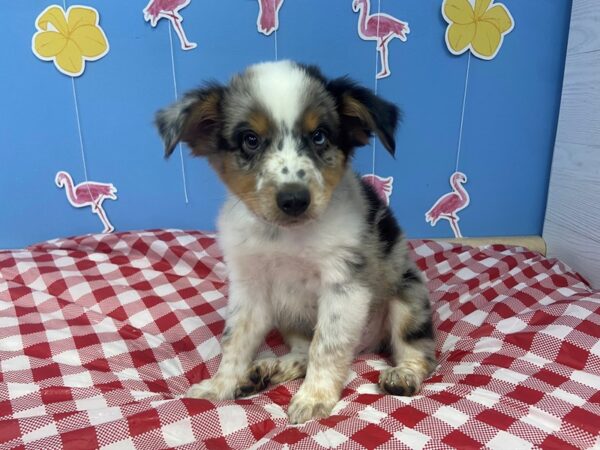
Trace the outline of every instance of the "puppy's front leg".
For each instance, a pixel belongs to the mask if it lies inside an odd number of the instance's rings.
[[[366,321],[371,295],[369,290],[357,283],[349,282],[348,284],[336,283],[326,286],[319,302],[317,326],[309,350],[309,359],[305,381],[292,400],[288,412],[290,423],[301,423],[314,418],[320,418],[329,416],[333,407],[338,401]]]
[[[230,290],[228,316],[221,344],[222,348],[222,359],[218,370],[214,377],[191,386],[185,396],[192,398],[203,398],[215,401],[220,400],[233,399],[238,383],[245,375],[254,357],[259,346],[272,326],[272,320],[269,308],[266,308],[264,287],[257,283],[245,279],[245,281],[231,281]]]

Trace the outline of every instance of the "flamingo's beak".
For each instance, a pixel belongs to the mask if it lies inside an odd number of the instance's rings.
[[[358,0],[354,0],[352,6],[353,11],[356,12],[358,11],[359,3],[359,1]]]

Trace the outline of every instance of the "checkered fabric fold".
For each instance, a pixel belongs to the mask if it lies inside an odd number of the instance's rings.
[[[412,256],[427,276],[434,313],[439,366],[415,398],[381,395],[376,384],[379,372],[389,364],[381,355],[363,354],[354,361],[342,397],[331,417],[297,426],[288,424],[286,412],[291,396],[299,389],[300,380],[273,387],[250,399],[218,402],[180,398],[190,384],[213,375],[218,367],[227,293],[225,269],[213,235],[172,229],[142,232],[98,235],[46,242],[24,250],[0,252],[0,448],[40,449],[283,448],[482,448],[590,448],[600,445],[600,293],[592,291],[583,279],[561,263],[522,249],[497,246],[474,248],[424,241],[411,242]],[[261,349],[262,356],[287,352],[278,333],[272,332]]]

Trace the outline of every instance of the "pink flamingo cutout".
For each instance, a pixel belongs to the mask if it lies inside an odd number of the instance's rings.
[[[69,173],[60,170],[55,177],[55,184],[60,188],[66,187],[66,193],[69,203],[76,208],[81,208],[87,206],[91,206],[93,213],[97,214],[104,226],[103,233],[109,233],[115,230],[110,222],[102,206],[102,202],[107,198],[114,200],[118,199],[116,195],[117,190],[113,184],[100,183],[96,182],[85,182],[74,186],[72,178]]]
[[[469,195],[462,185],[468,181],[466,175],[460,172],[454,172],[450,178],[450,184],[454,191],[446,194],[439,198],[429,211],[425,215],[426,221],[431,223],[431,226],[435,226],[440,219],[448,220],[456,238],[463,237],[458,224],[459,218],[457,213],[468,206],[470,202]]]
[[[370,15],[370,0],[354,0],[352,7],[354,12],[359,12],[358,31],[359,36],[364,40],[377,40],[377,48],[381,61],[381,70],[376,76],[377,79],[384,78],[391,75],[388,60],[388,44],[393,38],[397,38],[404,42],[408,39],[406,36],[410,31],[408,23],[399,20],[387,14],[382,13]]]
[[[371,185],[374,189],[377,194],[384,203],[389,206],[391,196],[393,188],[393,177],[382,178],[374,174],[362,175],[362,179]]]
[[[188,5],[191,0],[150,0],[143,11],[145,20],[150,21],[151,27],[156,27],[158,21],[162,18],[168,19],[173,26],[180,40],[182,50],[190,50],[196,47],[197,43],[189,42],[181,25],[183,18],[180,14],[179,11]]]
[[[259,6],[259,12],[257,20],[257,27],[259,32],[267,36],[279,28],[279,18],[278,14],[284,0],[258,0]]]

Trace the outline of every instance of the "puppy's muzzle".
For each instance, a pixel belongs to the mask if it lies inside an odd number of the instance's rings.
[[[308,209],[311,199],[309,190],[304,186],[297,184],[285,184],[279,191],[276,198],[277,204],[280,210],[289,216],[298,217]]]

